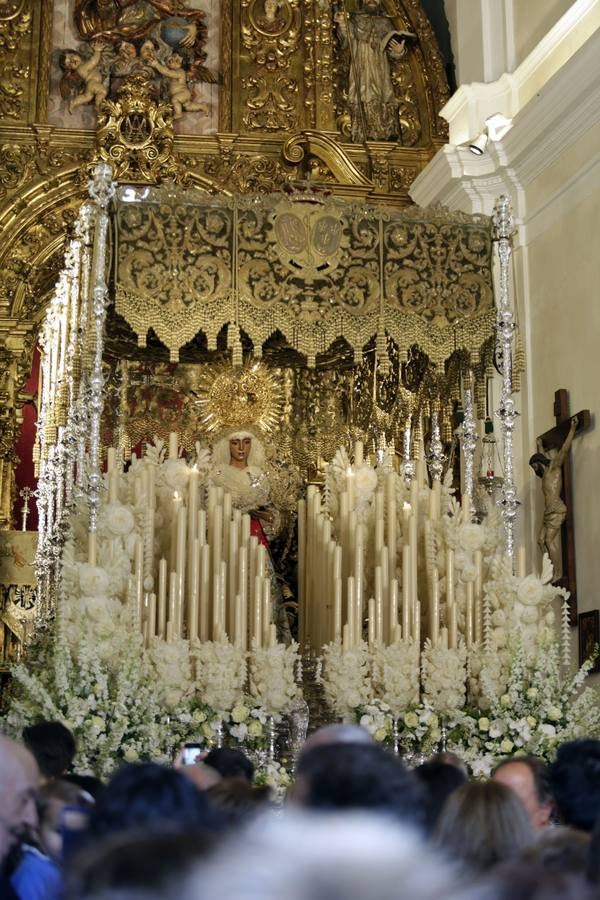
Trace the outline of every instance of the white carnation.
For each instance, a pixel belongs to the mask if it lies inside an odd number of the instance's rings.
[[[542,602],[544,593],[544,588],[540,580],[534,575],[530,574],[523,578],[519,584],[517,590],[517,595],[520,602],[527,606],[534,606],[538,605]]]
[[[183,491],[187,483],[189,475],[189,471],[185,460],[181,459],[177,459],[173,460],[169,459],[164,462],[161,468],[162,476],[165,484],[174,491]]]
[[[127,506],[119,504],[110,504],[105,507],[104,516],[106,529],[113,535],[117,537],[125,537],[133,530],[135,523],[133,515]]]
[[[79,564],[79,583],[82,594],[86,596],[102,596],[108,592],[109,577],[106,571],[100,567],[85,563]]]
[[[463,550],[471,553],[480,549],[483,545],[485,537],[484,528],[476,523],[465,523],[458,528],[458,543]]]

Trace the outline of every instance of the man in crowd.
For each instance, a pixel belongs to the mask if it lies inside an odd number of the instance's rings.
[[[39,783],[39,772],[34,758],[24,747],[9,739],[0,735],[0,896],[7,899],[16,896],[12,891],[7,871],[9,857],[31,830],[37,828],[37,813],[35,803],[35,792]]]
[[[547,767],[542,760],[532,756],[518,756],[507,758],[498,764],[493,773],[493,780],[504,784],[518,795],[525,807],[533,827],[538,831],[542,831],[549,825],[553,807],[552,797],[549,789]]]

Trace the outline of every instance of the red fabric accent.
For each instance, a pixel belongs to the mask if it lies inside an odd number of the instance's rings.
[[[251,515],[251,521],[250,534],[257,537],[259,541],[259,543],[268,548],[269,546],[269,542],[266,536],[259,518]]]
[[[15,448],[19,461],[15,468],[15,478],[17,492],[13,509],[14,524],[16,528],[20,530],[22,518],[21,513],[23,501],[18,492],[28,485],[34,491],[37,487],[37,480],[34,476],[33,455],[33,449],[36,435],[37,419],[37,410],[34,403],[27,403],[22,409],[23,420]],[[40,356],[39,350],[36,348],[33,356],[31,373],[24,387],[25,392],[32,393],[37,399],[39,378]],[[27,522],[27,530],[37,530],[38,524],[38,518],[36,501],[33,496],[29,501],[29,514]]]

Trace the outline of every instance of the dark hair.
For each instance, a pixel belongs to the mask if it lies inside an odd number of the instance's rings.
[[[254,772],[254,765],[244,752],[238,749],[225,747],[213,748],[203,759],[204,764],[209,766],[214,769],[224,778],[243,778],[250,782],[253,782]]]
[[[97,801],[105,787],[102,781],[97,777],[90,775],[83,775],[75,773],[69,773],[63,776],[61,780],[72,783],[86,793],[90,795],[93,800]]]
[[[518,856],[520,852],[533,843],[535,835],[523,803],[511,789],[496,781],[466,783],[451,794],[440,817],[436,830],[436,842],[451,858],[461,862],[471,870],[482,871],[498,863]]]
[[[76,752],[76,743],[73,735],[66,726],[57,721],[44,721],[37,724],[31,725],[24,728],[22,734],[24,744],[34,757],[37,763],[41,774],[46,778],[54,778],[62,776],[71,766]]]
[[[130,764],[122,767],[112,778],[98,800],[90,817],[88,837],[95,840],[108,835],[133,831],[160,832],[195,830],[217,830],[222,826],[220,817],[204,794],[198,790],[190,780],[176,770],[150,762]]]
[[[257,786],[250,784],[246,778],[225,778],[207,790],[207,795],[216,808],[223,816],[229,825],[236,825],[246,821],[267,808],[271,800],[272,793],[270,787],[266,785]]]
[[[581,874],[586,868],[590,846],[590,838],[589,834],[573,829],[559,826],[545,829],[538,838],[535,844],[525,850],[521,857],[523,861],[548,870]]]
[[[398,759],[375,744],[332,744],[316,746],[301,756],[298,762],[296,800],[304,806],[315,810],[328,811],[347,809],[360,809],[387,814],[402,822],[422,827],[425,821],[425,791],[414,774]]]
[[[546,466],[550,464],[551,460],[545,455],[541,453],[535,453],[530,457],[529,461],[529,465],[532,466],[537,464],[541,464]]]
[[[557,869],[547,869],[543,866],[533,864],[529,861],[519,860],[499,866],[479,886],[476,896],[477,900],[594,900],[598,895],[580,874],[570,871],[561,871]]]
[[[448,799],[453,792],[467,781],[467,775],[455,765],[440,762],[428,761],[414,770],[416,776],[425,789],[426,799],[425,803],[426,817],[426,825],[428,832],[432,832]]]
[[[67,871],[66,900],[80,900],[84,897],[107,896],[135,897],[142,896],[180,896],[179,882],[187,877],[190,869],[213,847],[214,835],[193,831],[188,833],[129,833],[110,836],[99,842],[89,844],[76,857]]]
[[[580,739],[560,745],[558,749],[556,759],[550,766],[548,771],[550,784],[557,809],[563,821],[572,827],[591,832],[594,827],[600,806],[600,741],[592,739]]]
[[[531,755],[518,755],[504,758],[495,766],[492,772],[492,777],[505,766],[513,764],[523,764],[528,768],[532,775],[537,798],[540,804],[548,804],[552,802],[552,794],[549,781],[548,767],[545,761],[538,757]]]

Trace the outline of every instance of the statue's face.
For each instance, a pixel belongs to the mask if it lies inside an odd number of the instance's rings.
[[[231,460],[233,461],[246,463],[250,453],[252,440],[249,436],[244,438],[232,438],[229,440],[230,456]]]

